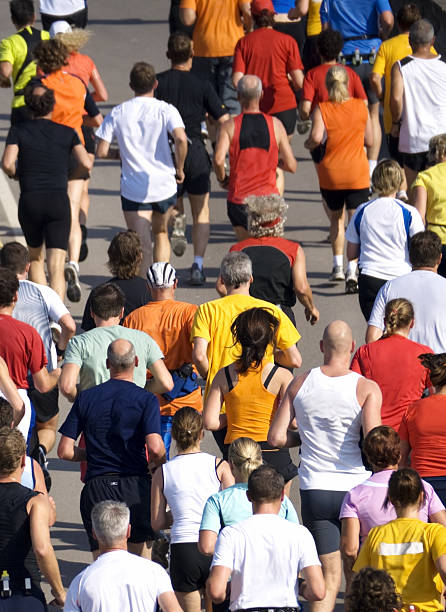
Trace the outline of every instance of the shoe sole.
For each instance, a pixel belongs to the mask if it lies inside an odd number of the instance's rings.
[[[68,299],[72,302],[79,302],[81,298],[81,289],[80,284],[75,273],[73,269],[67,266],[64,271],[64,276],[67,283],[67,295]]]
[[[178,236],[172,235],[170,241],[171,247],[173,251],[176,256],[181,257],[185,252],[187,245],[187,241],[185,236]]]
[[[88,256],[89,251],[88,246],[86,242],[83,242],[81,245],[79,257],[79,262],[81,262],[85,261]]]
[[[201,279],[195,278],[190,278],[189,280],[189,284],[192,286],[203,286],[205,283],[206,279],[204,278],[199,278]]]
[[[346,285],[345,292],[347,294],[354,294],[358,293],[358,284],[356,280],[351,279],[346,281]]]
[[[345,276],[339,276],[335,277],[330,277],[330,282],[341,282],[345,281]]]

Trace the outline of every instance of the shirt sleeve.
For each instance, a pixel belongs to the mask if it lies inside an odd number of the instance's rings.
[[[157,598],[164,593],[173,591],[173,586],[172,588],[171,580],[168,574],[165,569],[158,564],[155,563],[156,571],[158,575],[156,580],[157,588]]]
[[[246,72],[246,66],[242,52],[241,48],[243,39],[240,39],[237,43],[234,52],[234,57],[232,69],[232,74],[239,72],[245,74]]]
[[[416,177],[416,178],[412,184],[411,188],[413,189],[415,187],[420,186],[424,187],[427,192],[426,177],[426,176],[424,172],[419,172]],[[7,139],[7,143],[8,145],[8,141]],[[11,130],[13,129],[12,127]],[[9,139],[9,134],[8,137]]]
[[[196,10],[196,0],[181,0],[180,4],[180,8],[189,8],[194,10],[195,12]]]
[[[8,38],[6,38],[0,41],[0,62],[8,62],[13,65],[14,63],[14,56],[12,48],[11,40]]]
[[[446,554],[446,528],[442,525],[436,524],[432,524],[436,526],[435,527],[434,535],[431,548],[431,555],[433,560],[435,561],[441,556]]]
[[[160,411],[159,402],[156,396],[151,393],[147,393],[147,396],[144,409],[143,416],[143,420],[144,436],[152,434],[161,434],[161,428]]]
[[[79,436],[83,430],[83,427],[80,416],[80,403],[82,399],[82,392],[76,398],[70,411],[65,421],[59,430],[59,433],[71,439],[76,440]]]
[[[350,366],[350,370],[351,370],[359,374],[362,374],[360,362],[359,348],[355,353],[351,362]]]
[[[384,76],[385,72],[385,63],[386,65],[385,56],[385,46],[383,42],[380,47],[376,56],[375,61],[373,65],[373,72],[379,74],[380,76]]]
[[[31,350],[29,355],[28,368],[32,376],[33,375],[41,370],[48,364],[44,346],[41,337],[35,329],[30,326],[31,330],[32,337],[31,342]]]
[[[64,611],[69,612],[82,612],[81,608],[79,604],[78,599],[79,586],[80,582],[83,572],[75,577],[72,581],[68,590],[66,594],[66,599],[64,607]]]
[[[376,297],[370,317],[367,325],[372,325],[384,331],[384,322],[385,308],[387,301],[387,296],[388,288],[387,290],[388,282],[380,288]]]
[[[346,518],[357,518],[359,519],[357,507],[352,500],[350,491],[348,491],[344,497],[340,510],[339,519]]]
[[[302,99],[312,102],[314,100],[315,94],[313,75],[311,69],[306,75],[304,79],[302,95]]]
[[[75,336],[69,340],[68,344],[65,351],[64,364],[68,363],[72,363],[82,367],[83,363],[82,349],[81,340],[81,336]]]
[[[277,348],[280,350],[284,350],[290,348],[300,340],[301,336],[286,314],[282,310],[278,309],[276,313],[275,311],[275,316],[280,315],[278,316],[280,323],[277,335]]]
[[[315,542],[309,530],[303,526],[299,526],[299,537],[302,554],[299,563],[298,572],[305,568],[310,566],[321,565],[317,552]]]
[[[358,99],[367,100],[367,95],[361,80],[355,72],[352,69],[349,73],[349,79],[352,78],[352,91],[353,97]]]
[[[430,484],[423,480],[423,486],[425,491],[426,497],[427,512],[429,517],[438,512],[446,509],[443,504],[433,488]]]
[[[197,310],[194,320],[191,333],[191,342],[196,337],[201,337],[209,342],[211,338],[210,335],[210,327],[208,317],[208,309],[206,308],[206,304],[201,304]]]
[[[289,521],[293,523],[300,524],[298,516],[294,506],[289,498],[285,496],[282,502],[281,509],[279,515]]]
[[[204,84],[204,106],[207,111],[213,119],[217,120],[227,112],[227,110],[225,106],[220,99],[211,83],[207,80]]]
[[[324,24],[329,22],[328,8],[327,5],[328,0],[323,0],[321,4],[320,11],[320,16],[321,24]]]
[[[234,568],[234,549],[232,535],[233,527],[229,526],[224,528],[220,533],[217,539],[216,545],[212,562],[211,567],[218,566],[222,566],[228,568],[232,571]]]
[[[146,335],[147,339],[146,367],[149,369],[152,364],[160,359],[164,359],[164,355],[155,340]],[[140,332],[141,334],[145,334],[145,332]]]
[[[213,495],[209,497],[205,505],[200,526],[200,530],[207,530],[215,532],[217,534],[220,532],[221,528],[220,509],[220,505],[218,501],[218,495]]]
[[[103,122],[96,132],[96,136],[101,139],[109,143],[112,142],[115,135],[115,127],[113,113],[111,112],[105,117]]]
[[[390,4],[388,0],[377,0],[376,5],[378,14],[380,14],[386,11],[388,11],[392,12],[392,10]]]
[[[178,110],[172,105],[168,103],[167,122],[166,126],[169,133],[172,133],[174,129],[181,128],[185,128],[184,123]]]
[[[304,68],[297,43],[294,39],[290,37],[289,46],[289,53],[287,63],[287,72],[298,70],[303,70]]]
[[[51,287],[43,285],[39,285],[39,290],[40,290],[47,307],[50,320],[54,322],[58,322],[63,316],[69,313],[69,311],[59,296]]]
[[[15,126],[11,126],[8,133],[6,140],[6,145],[19,145],[19,135],[16,127]]]
[[[354,244],[360,244],[360,237],[357,230],[355,222],[358,212],[357,210],[354,215],[351,219],[347,227],[345,235],[346,239],[350,242]]]

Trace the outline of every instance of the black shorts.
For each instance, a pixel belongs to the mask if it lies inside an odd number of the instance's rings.
[[[85,148],[87,153],[95,155],[95,132],[93,128],[89,126],[82,125],[82,133],[84,137],[85,143]]]
[[[177,197],[176,193],[168,199],[157,202],[149,203],[140,203],[132,201],[128,199],[121,195],[122,210],[136,212],[140,210],[149,211],[154,211],[159,213],[164,214],[168,211],[170,207],[174,206],[176,203]]]
[[[416,153],[411,154],[409,153],[400,152],[403,165],[414,171],[419,172],[424,170],[427,168],[428,158],[428,151],[424,152]]]
[[[396,161],[402,166],[403,164],[403,156],[404,154],[400,152],[398,148],[399,144],[399,137],[392,136],[391,134],[386,134],[386,137],[389,154],[392,159]]]
[[[204,588],[209,574],[212,557],[203,554],[199,552],[197,543],[193,542],[171,544],[170,549],[170,577],[174,591],[189,593]]]
[[[358,295],[360,307],[363,315],[367,324],[372,311],[376,296],[380,289],[387,281],[384,279],[373,277],[360,273],[358,279]]]
[[[328,554],[339,550],[340,546],[340,537],[341,523],[339,517],[340,510],[346,491],[314,490],[304,490],[300,489],[302,522],[309,529],[315,541],[318,555]]]
[[[354,210],[361,204],[367,201],[369,197],[369,188],[362,189],[340,190],[331,190],[320,188],[320,191],[322,196],[326,202],[328,208],[333,211],[337,211],[342,210],[345,203],[347,210]]]
[[[24,588],[17,589],[11,584],[12,597],[6,598],[1,598],[0,603],[0,608],[1,612],[48,612],[45,596],[42,590],[33,584],[30,593],[25,592]]]
[[[210,182],[211,160],[204,144],[200,139],[194,139],[189,144],[184,166],[185,179],[183,183],[178,185],[177,197],[182,197],[185,192],[192,195],[202,195],[207,194],[210,190]]]
[[[369,62],[365,62],[357,66],[351,65],[348,66],[360,77],[363,86],[366,93],[369,105],[374,104],[379,102],[378,98],[370,83],[369,77],[373,70],[373,66]]]
[[[88,8],[86,8],[71,14],[67,15],[53,15],[41,13],[42,29],[49,31],[52,24],[57,21],[67,21],[71,26],[84,29],[88,23]]]
[[[297,108],[293,108],[273,114],[273,116],[279,119],[282,123],[286,131],[287,135],[293,135],[296,126],[297,116]]]
[[[259,442],[262,452],[262,456],[264,463],[269,465],[275,468],[277,472],[283,476],[286,484],[297,475],[298,471],[297,467],[292,461],[289,450],[288,448],[274,448],[266,442]]]
[[[44,423],[58,415],[59,411],[58,401],[59,397],[59,390],[57,385],[50,391],[45,393],[41,393],[35,389],[28,389],[27,393],[35,411],[36,422],[40,423]]]
[[[47,248],[67,249],[71,225],[71,213],[69,197],[65,191],[57,192],[25,192],[20,195],[18,207],[18,217],[27,245],[32,248],[39,248],[44,242]]]
[[[155,535],[151,525],[150,507],[151,485],[151,476],[123,476],[110,474],[90,479],[82,490],[80,500],[80,510],[82,519],[89,541],[91,551],[98,550],[98,542],[93,538],[92,531],[91,512],[96,503],[107,500],[119,501],[126,503],[130,510],[131,535],[128,542],[140,543],[155,539]]]
[[[248,205],[244,204],[239,204],[233,203],[228,200],[227,203],[227,214],[230,221],[233,227],[242,227],[248,231]]]

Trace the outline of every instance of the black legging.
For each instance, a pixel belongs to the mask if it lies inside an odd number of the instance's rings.
[[[358,292],[359,302],[362,313],[368,323],[373,307],[376,296],[379,290],[387,281],[384,279],[373,277],[360,273],[358,280]]]

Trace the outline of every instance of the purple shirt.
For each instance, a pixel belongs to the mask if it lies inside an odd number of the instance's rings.
[[[347,518],[357,518],[360,522],[360,539],[361,545],[371,528],[384,524],[396,518],[396,513],[393,505],[389,503],[387,509],[383,508],[388,489],[388,483],[394,470],[383,470],[372,475],[369,479],[353,488],[345,495],[340,512],[340,519]],[[419,512],[419,519],[427,523],[430,516],[445,509],[439,498],[430,484],[422,480],[426,496],[425,501]]]

